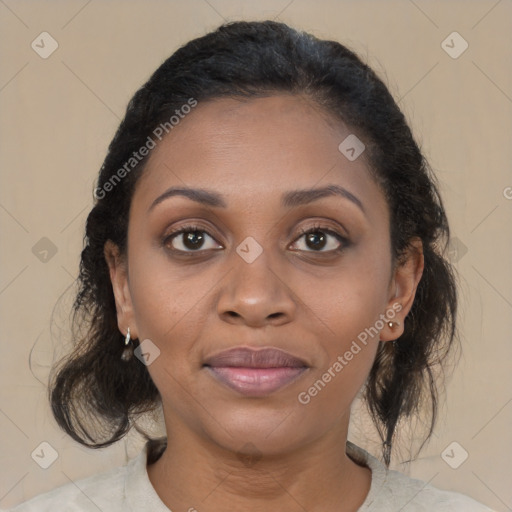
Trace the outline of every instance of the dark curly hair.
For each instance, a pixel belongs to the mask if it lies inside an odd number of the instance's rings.
[[[118,329],[114,296],[104,253],[105,242],[111,239],[126,254],[128,214],[135,185],[143,172],[148,156],[142,158],[114,184],[113,178],[153,136],[155,128],[169,119],[192,99],[199,102],[221,97],[250,98],[282,93],[305,95],[318,104],[331,118],[343,121],[364,141],[369,170],[384,194],[390,210],[390,234],[393,262],[399,265],[414,239],[422,239],[425,268],[411,310],[405,320],[403,335],[394,343],[381,342],[364,390],[367,405],[382,440],[384,461],[389,467],[391,447],[398,421],[419,413],[421,405],[429,404],[426,440],[431,436],[437,413],[438,395],[435,371],[457,338],[456,325],[457,300],[455,272],[445,257],[450,228],[434,177],[412,134],[404,116],[381,79],[351,51],[338,42],[320,39],[276,21],[229,23],[182,46],[159,67],[129,102],[126,113],[110,145],[98,178],[94,206],[88,215],[78,281],[79,289],[73,306],[74,350],[54,371],[50,387],[50,397],[53,413],[59,425],[76,441],[93,448],[105,447],[122,438],[136,422],[140,415],[156,409],[160,403],[160,396],[145,366],[135,358],[128,362],[122,361],[123,335]]]

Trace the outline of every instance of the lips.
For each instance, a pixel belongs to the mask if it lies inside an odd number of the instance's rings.
[[[308,366],[304,361],[284,351],[274,348],[269,348],[256,350],[242,347],[238,347],[220,353],[206,360],[205,365],[213,367],[236,367],[259,368],[267,368],[290,367],[295,368]]]
[[[309,368],[303,360],[279,349],[269,348],[256,350],[243,347],[238,347],[222,352],[205,360],[204,366],[217,381],[242,394],[249,396],[264,396],[281,389],[295,380]]]

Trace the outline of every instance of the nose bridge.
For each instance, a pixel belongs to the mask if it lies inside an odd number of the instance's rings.
[[[284,280],[284,275],[279,269],[271,250],[268,246],[264,247],[254,237],[246,237],[235,249],[230,256],[229,264],[231,268],[218,300],[218,313],[226,318],[234,319],[255,325],[266,323],[270,320],[275,321],[289,321],[295,309],[295,303],[289,289]],[[268,237],[266,242],[270,243]]]

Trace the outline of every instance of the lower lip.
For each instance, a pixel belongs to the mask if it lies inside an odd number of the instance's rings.
[[[219,380],[231,388],[247,396],[263,396],[271,393],[277,391],[298,378],[308,368],[302,367],[254,368],[239,367],[207,367],[210,372]]]

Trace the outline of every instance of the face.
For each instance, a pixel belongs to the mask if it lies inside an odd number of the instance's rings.
[[[400,336],[402,327],[389,329],[387,320],[401,321],[410,308],[422,266],[416,261],[394,270],[391,257],[388,208],[383,194],[370,175],[363,155],[351,162],[337,147],[351,132],[349,128],[330,119],[307,99],[289,94],[248,100],[222,99],[199,104],[153,151],[134,192],[129,217],[127,260],[118,257],[114,246],[105,247],[116,298],[119,328],[124,334],[130,326],[132,337],[151,341],[161,353],[147,367],[162,397],[167,432],[238,451],[249,441],[261,452],[276,453],[292,449],[333,433],[346,434],[351,403],[363,385],[374,360],[379,340],[391,340]],[[272,360],[273,353],[257,368],[249,368],[244,354],[216,358],[221,352],[238,347],[253,349],[274,348],[288,353],[288,360]],[[202,193],[177,193],[177,189],[198,190]]]

